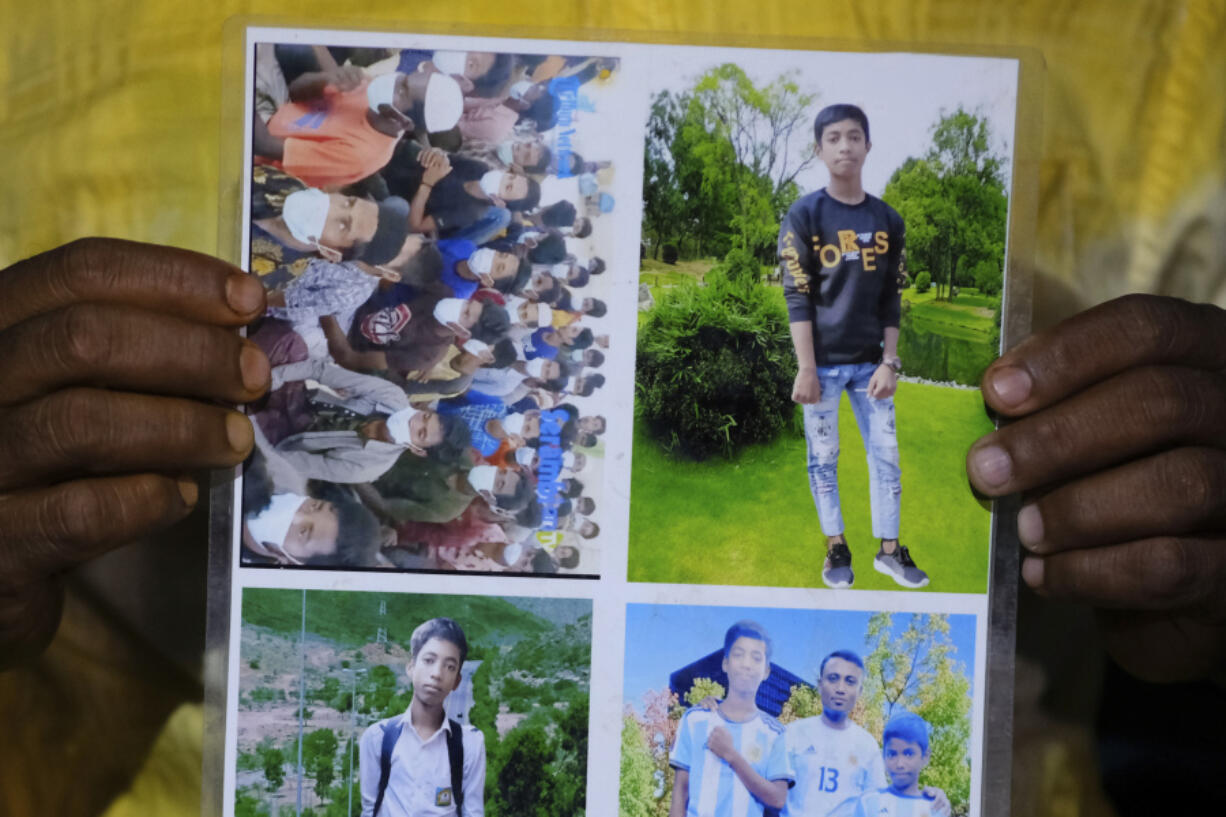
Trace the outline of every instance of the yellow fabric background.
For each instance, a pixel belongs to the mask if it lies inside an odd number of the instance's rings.
[[[338,16],[410,30],[421,21],[490,27],[544,23],[553,28],[614,29],[653,40],[767,36],[820,37],[867,45],[881,42],[1029,47],[1041,51],[1046,62],[1036,247],[1036,325],[1124,291],[1164,291],[1226,305],[1226,0],[1038,0],[1010,4],[971,0],[788,0],[784,2],[681,2],[558,0],[508,4],[499,0],[368,0],[360,5],[313,1],[195,3],[105,0],[14,0],[0,5],[0,174],[8,187],[0,202],[0,266],[82,235],[101,234],[172,244],[208,252],[217,250],[221,26],[232,14],[293,14],[304,21]],[[110,814],[195,814],[198,806],[199,711],[184,710],[171,720],[140,782]]]
[[[614,29],[655,39],[663,32],[691,32],[700,37],[788,36],[866,42],[1023,46],[1041,50],[1047,64],[1037,247],[1039,319],[1128,290],[1166,289],[1226,304],[1221,233],[1223,173],[1226,148],[1226,3],[1221,0],[1049,0],[1003,4],[973,0],[859,0],[758,3],[540,0],[534,3],[374,0],[352,19],[410,29],[417,22],[498,27],[540,22],[556,29]],[[48,0],[2,4],[0,24],[7,45],[0,66],[0,169],[10,190],[0,203],[0,262],[8,262],[83,234],[109,234],[215,251],[217,246],[218,130],[221,22],[234,14],[296,14],[304,20],[334,19],[354,6],[314,1],[201,3]],[[1192,271],[1163,277],[1160,264],[1181,246]],[[1216,222],[1197,224],[1216,195]]]

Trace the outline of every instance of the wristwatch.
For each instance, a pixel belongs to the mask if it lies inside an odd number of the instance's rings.
[[[897,374],[901,374],[902,364],[900,357],[893,357],[891,358],[883,358],[882,363],[890,368]]]

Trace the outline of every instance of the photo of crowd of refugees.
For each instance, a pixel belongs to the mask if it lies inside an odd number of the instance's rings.
[[[248,268],[266,285],[268,313],[248,334],[272,363],[272,392],[252,409],[257,446],[244,474],[242,564],[587,575],[598,574],[605,424],[599,401],[611,348],[606,261],[614,240],[613,164],[605,150],[609,95],[619,79],[617,58],[488,52],[259,44],[255,54]]]
[[[851,817],[887,814],[939,817],[970,814],[971,775],[970,748],[975,616],[960,615],[647,605],[628,606],[619,813],[623,817],[679,817],[683,815]]]
[[[589,600],[288,590],[247,588],[243,592],[236,732],[234,814],[238,817],[273,817],[288,813],[321,817],[467,815],[583,814],[586,807],[592,604]]]

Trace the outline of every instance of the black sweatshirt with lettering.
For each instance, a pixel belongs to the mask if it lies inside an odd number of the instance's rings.
[[[812,325],[817,365],[875,362],[881,359],[884,328],[899,326],[901,281],[904,268],[905,225],[899,213],[880,199],[867,194],[861,203],[852,206],[834,199],[824,188],[801,198],[791,207],[781,226],[778,246],[783,285],[790,322],[810,321]]]

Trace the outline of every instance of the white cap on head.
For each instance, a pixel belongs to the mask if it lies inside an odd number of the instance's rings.
[[[514,144],[514,140],[505,140],[498,144],[496,150],[496,154],[501,162],[506,165],[512,165],[514,158],[513,150]]]
[[[475,490],[479,492],[487,492],[492,494],[494,490],[494,483],[499,470],[497,467],[489,465],[479,465],[472,468],[468,473],[468,481],[470,486]]]
[[[366,91],[369,108],[377,114],[381,105],[386,105],[394,107],[394,98],[396,82],[400,74],[393,71],[373,78],[368,85]]]
[[[535,358],[527,363],[525,368],[530,376],[534,378],[541,379],[543,375],[543,370],[546,360],[543,358]]]
[[[522,447],[515,450],[515,459],[518,464],[526,468],[531,466],[536,456],[536,449],[531,447]]]
[[[506,174],[506,171],[496,169],[485,172],[480,180],[480,186],[482,190],[487,196],[494,197],[499,196],[503,179]]]
[[[464,75],[467,58],[467,52],[461,51],[440,51],[433,52],[432,61],[435,67],[444,74],[453,75]]]
[[[476,338],[470,338],[460,347],[465,351],[475,355],[479,355],[486,351],[490,348],[488,344]]]
[[[259,542],[267,542],[281,547],[289,533],[293,518],[308,497],[293,493],[273,494],[268,506],[258,513],[247,517],[246,521],[248,529],[255,540]]]
[[[444,298],[439,301],[434,308],[433,315],[438,322],[444,324],[459,324],[463,308],[467,302],[465,299],[453,298]]]
[[[521,80],[511,85],[508,92],[511,98],[517,100],[521,100],[528,90],[535,84],[529,80]]]
[[[506,545],[502,553],[502,560],[505,565],[509,566],[515,564],[523,554],[523,545],[517,542],[513,542]]]
[[[479,248],[468,258],[467,262],[470,270],[479,275],[489,274],[492,268],[493,261],[496,254],[495,250],[488,248]]]
[[[424,114],[426,131],[433,133],[449,130],[456,125],[463,111],[463,95],[459,85],[451,76],[441,73],[433,73],[428,79],[424,102]]]
[[[294,239],[304,243],[313,243],[318,241],[325,226],[330,204],[328,195],[322,191],[314,188],[303,189],[286,195],[281,216]]]
[[[506,432],[513,435],[518,435],[522,434],[526,419],[524,413],[513,413],[502,419],[502,426]]]
[[[394,441],[399,444],[406,445],[411,442],[410,422],[415,415],[420,414],[420,410],[409,407],[400,410],[390,415],[386,421],[388,431]]]
[[[553,310],[550,306],[544,303],[537,303],[538,310],[537,327],[548,327],[552,325]]]

